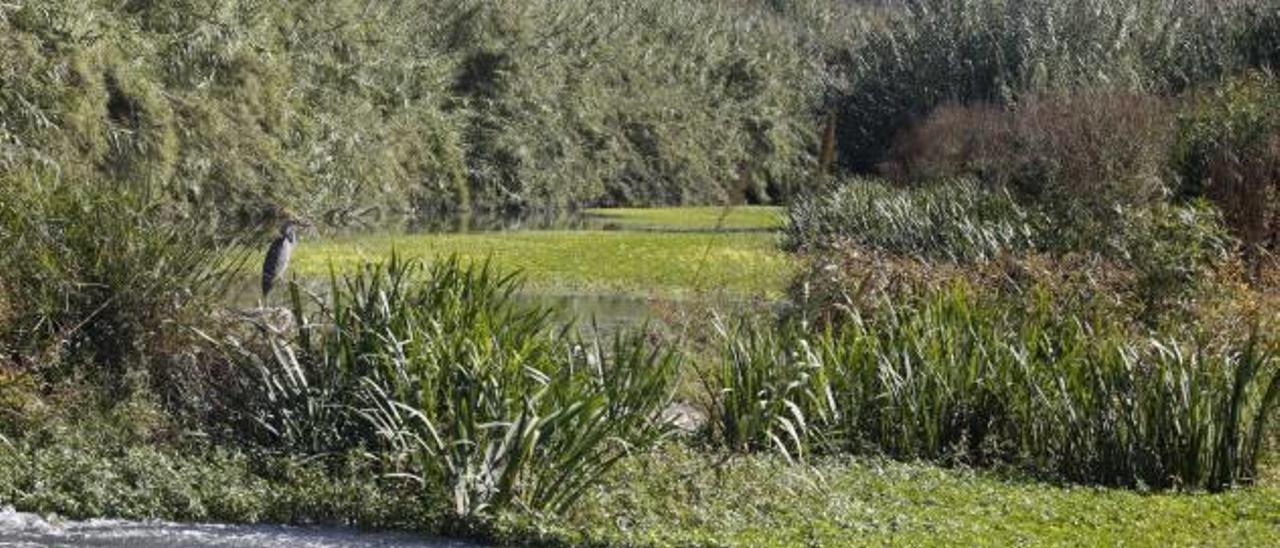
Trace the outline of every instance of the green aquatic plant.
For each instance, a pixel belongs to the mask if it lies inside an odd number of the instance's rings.
[[[644,336],[618,334],[612,342],[579,340],[551,321],[551,309],[516,302],[517,276],[500,274],[486,263],[465,265],[455,258],[437,261],[424,271],[422,262],[393,256],[387,263],[368,264],[353,274],[332,278],[328,298],[306,297],[297,285],[290,287],[297,330],[289,338],[270,337],[271,357],[246,368],[250,383],[243,423],[259,425],[263,443],[314,456],[365,450],[391,477],[415,479],[429,499],[447,502],[457,515],[472,516],[515,505],[563,513],[623,455],[649,447],[668,431],[658,416],[670,398],[678,361],[673,353],[653,346]]]
[[[1201,337],[1155,333],[1137,338],[1120,323],[1084,310],[1056,311],[1033,293],[1023,302],[995,302],[961,285],[932,291],[864,313],[857,312],[839,325],[816,331],[798,326],[781,327],[780,336],[746,332],[727,338],[724,362],[711,386],[715,435],[737,450],[778,446],[789,452],[853,452],[976,464],[1009,463],[1054,478],[1111,485],[1219,489],[1254,480],[1271,415],[1280,401],[1280,354],[1259,333],[1213,342]]]

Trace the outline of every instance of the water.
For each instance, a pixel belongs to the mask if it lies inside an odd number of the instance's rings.
[[[588,335],[597,327],[601,336],[609,336],[620,329],[642,325],[654,318],[654,302],[642,296],[625,295],[530,292],[515,293],[515,303],[522,305],[554,306],[559,312],[553,318],[561,322],[574,322],[579,329]],[[228,301],[234,309],[252,316],[263,312],[256,280],[232,289]],[[327,280],[301,279],[297,281],[314,294],[324,296],[327,292]],[[286,304],[280,296],[273,294],[272,304],[278,307]],[[304,299],[304,310],[312,311],[311,301]]]
[[[155,521],[142,522],[110,519],[95,519],[83,521],[47,520],[33,514],[16,512],[9,508],[0,509],[0,547],[38,547],[65,546],[115,548],[207,547],[288,548],[382,547],[387,548],[468,548],[480,545],[454,540],[424,538],[420,535],[400,532],[367,532],[349,528],[272,525],[183,524]]]
[[[557,294],[534,293],[533,292],[516,294],[517,301],[531,305],[550,306],[554,307],[560,312],[556,319],[563,321],[573,321],[584,335],[591,335],[597,328],[599,336],[608,337],[620,329],[642,325],[653,318],[655,312],[653,303],[648,298],[624,295],[575,294],[571,293]]]
[[[354,225],[345,229],[327,230],[323,237],[357,237],[362,234],[386,232],[410,234],[433,233],[517,232],[524,230],[562,230],[566,231],[587,229],[626,230],[658,230],[654,228],[625,227],[617,224],[615,219],[592,213],[571,213],[567,214],[535,214],[515,216],[450,214],[429,216],[413,221],[384,222],[378,227]],[[588,336],[594,328],[599,328],[598,333],[607,338],[620,329],[642,325],[655,319],[657,303],[643,296],[624,294],[605,295],[589,293],[527,291],[516,295],[517,301],[530,304],[551,305],[564,313],[556,318],[561,321],[572,321]],[[260,282],[256,274],[258,254],[249,262],[248,275],[230,291],[227,302],[238,311],[261,312]],[[311,294],[325,295],[329,281],[326,277],[296,280]],[[284,283],[272,294],[271,306],[286,306]],[[705,230],[704,229],[673,229],[673,231]],[[309,238],[318,238],[320,234],[308,234]]]

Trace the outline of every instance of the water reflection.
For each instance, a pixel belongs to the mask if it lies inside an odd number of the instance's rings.
[[[519,301],[530,305],[549,306],[561,312],[557,319],[564,323],[573,322],[583,335],[589,337],[597,333],[606,339],[621,329],[643,325],[651,320],[655,313],[654,302],[646,298],[624,295],[559,294],[524,293],[516,295]]]

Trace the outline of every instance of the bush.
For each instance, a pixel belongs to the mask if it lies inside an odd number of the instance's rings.
[[[7,352],[22,357],[22,367],[86,366],[84,372],[110,386],[122,382],[127,366],[148,364],[171,341],[180,337],[181,327],[192,324],[219,301],[227,285],[236,278],[243,258],[230,250],[233,243],[198,219],[177,217],[139,186],[105,182],[61,181],[37,176],[28,181],[14,176],[0,180],[0,246],[7,250],[0,260],[0,287],[5,288],[11,317],[2,339]]]
[[[671,0],[618,4],[604,10],[589,0],[368,2],[354,0],[231,2],[214,9],[197,0],[134,1],[123,7],[104,1],[54,0],[0,6],[0,109],[8,116],[0,134],[0,167],[57,167],[73,179],[126,178],[153,182],[171,200],[231,223],[252,224],[279,206],[338,225],[396,214],[465,210],[541,210],[603,204],[673,204],[749,198],[770,202],[787,197],[792,182],[811,170],[812,108],[822,85],[815,51],[791,16],[759,2],[712,3]]]
[[[900,134],[885,170],[893,178],[926,181],[959,176],[972,176],[995,188],[1012,188],[1023,203],[1033,203],[1053,212],[1059,224],[1080,225],[1093,222],[1110,223],[1116,207],[1143,207],[1164,199],[1164,180],[1172,126],[1166,102],[1153,96],[1097,90],[1031,95],[1006,110],[992,105],[942,105],[921,122]]]
[[[1257,269],[1264,253],[1280,251],[1280,84],[1273,75],[1254,72],[1226,81],[1221,86],[1196,94],[1178,120],[1178,136],[1172,162],[1181,178],[1180,195],[1187,198],[1206,197],[1222,208],[1228,225],[1245,246],[1246,259]]]
[[[246,368],[226,387],[231,435],[257,432],[256,442],[307,455],[341,454],[356,449],[371,451],[385,472],[418,481],[428,499],[445,503],[458,515],[471,516],[518,504],[537,510],[563,512],[623,455],[654,444],[667,431],[658,416],[668,401],[677,364],[673,354],[653,348],[644,337],[619,335],[610,347],[571,339],[568,329],[554,330],[547,309],[524,307],[513,300],[517,279],[494,273],[487,265],[464,267],[454,260],[435,263],[424,278],[418,262],[403,262],[394,257],[386,264],[368,265],[358,273],[332,282],[328,299],[305,304],[298,287],[291,287],[297,331],[291,341],[270,337],[267,358],[231,347]]]
[[[1127,284],[1125,296],[1140,304],[1140,316],[1147,324],[1155,324],[1167,312],[1176,307],[1187,309],[1187,300],[1194,299],[1218,266],[1226,264],[1233,250],[1231,241],[1221,221],[1221,215],[1207,203],[1195,202],[1183,207],[1162,205],[1146,209],[1120,209],[1117,215],[1118,221],[1103,253],[1121,261],[1121,267],[1133,271],[1133,279]]]
[[[1061,479],[1111,485],[1221,489],[1254,478],[1269,418],[1280,400],[1280,357],[1272,339],[1258,335],[1219,344],[1197,337],[1156,336],[1134,340],[1125,326],[1083,310],[1060,310],[1035,293],[1013,302],[984,299],[963,284],[894,302],[867,314],[858,313],[824,331],[792,326],[778,327],[778,335],[736,334],[729,340],[711,392],[715,435],[736,450],[781,446],[791,453],[816,452],[883,453],[905,459],[921,458],[979,464],[1007,463]]]
[[[1057,215],[1018,205],[1009,194],[960,179],[911,189],[867,181],[850,182],[825,194],[808,196],[789,207],[784,246],[810,254],[818,263],[793,284],[792,293],[805,311],[827,317],[833,308],[862,307],[866,295],[891,295],[954,280],[966,280],[999,292],[1020,292],[1045,281],[1069,299],[1112,300],[1118,313],[1148,326],[1184,320],[1218,288],[1215,282],[1229,280],[1235,247],[1214,207],[1199,201],[1181,205],[1158,203],[1141,207],[1115,206],[1104,220],[1083,215],[1084,221],[1059,221]]]

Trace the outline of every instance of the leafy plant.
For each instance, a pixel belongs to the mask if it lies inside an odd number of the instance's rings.
[[[668,402],[677,361],[673,353],[653,347],[642,335],[618,335],[609,349],[572,339],[569,328],[554,329],[548,308],[522,305],[513,299],[519,283],[513,275],[498,275],[487,264],[464,266],[455,258],[434,263],[424,275],[421,262],[404,261],[393,255],[389,262],[364,266],[358,273],[332,280],[329,297],[308,304],[295,284],[291,289],[297,331],[292,340],[271,339],[272,359],[257,361],[249,351],[239,422],[260,424],[258,442],[312,455],[367,450],[391,476],[415,479],[430,499],[446,501],[457,515],[472,516],[515,505],[553,512],[564,512],[623,455],[652,446],[667,431],[658,414]]]
[[[1057,311],[1039,294],[1020,302],[991,301],[960,285],[883,306],[816,333],[793,326],[779,328],[780,335],[747,338],[759,342],[745,346],[733,340],[711,394],[718,436],[739,451],[777,446],[778,431],[792,436],[786,446],[821,452],[882,453],[905,459],[921,458],[979,464],[1007,463],[1061,479],[1113,485],[1220,489],[1254,479],[1268,422],[1280,398],[1280,358],[1269,339],[1258,334],[1217,343],[1194,337],[1156,334],[1134,338],[1124,326],[1083,310]]]
[[[839,417],[829,388],[831,381],[805,341],[793,346],[785,342],[799,339],[789,324],[783,324],[780,334],[746,322],[729,327],[718,325],[723,348],[719,366],[712,375],[702,378],[709,399],[714,432],[719,442],[736,451],[773,448],[790,460],[802,458],[809,451],[814,439],[822,439],[825,432]]]
[[[1267,73],[1253,72],[1227,81],[1196,96],[1179,119],[1178,139],[1173,154],[1173,164],[1181,179],[1180,194],[1185,198],[1207,197],[1220,207],[1232,232],[1243,241],[1247,258],[1256,269],[1265,254],[1280,249],[1280,82]]]
[[[883,159],[895,135],[944,103],[1014,105],[1033,95],[1045,92],[1101,87],[1117,90],[1171,93],[1252,66],[1266,66],[1270,57],[1257,49],[1266,47],[1265,29],[1274,24],[1274,8],[1269,2],[1254,0],[1224,3],[1190,3],[1155,0],[1135,2],[1088,0],[1067,3],[1039,0],[1013,2],[1002,0],[930,0],[906,3],[904,9],[889,14],[889,22],[871,27],[854,48],[837,58],[849,84],[835,93],[841,121],[838,133],[841,161],[858,173],[872,172]]]

